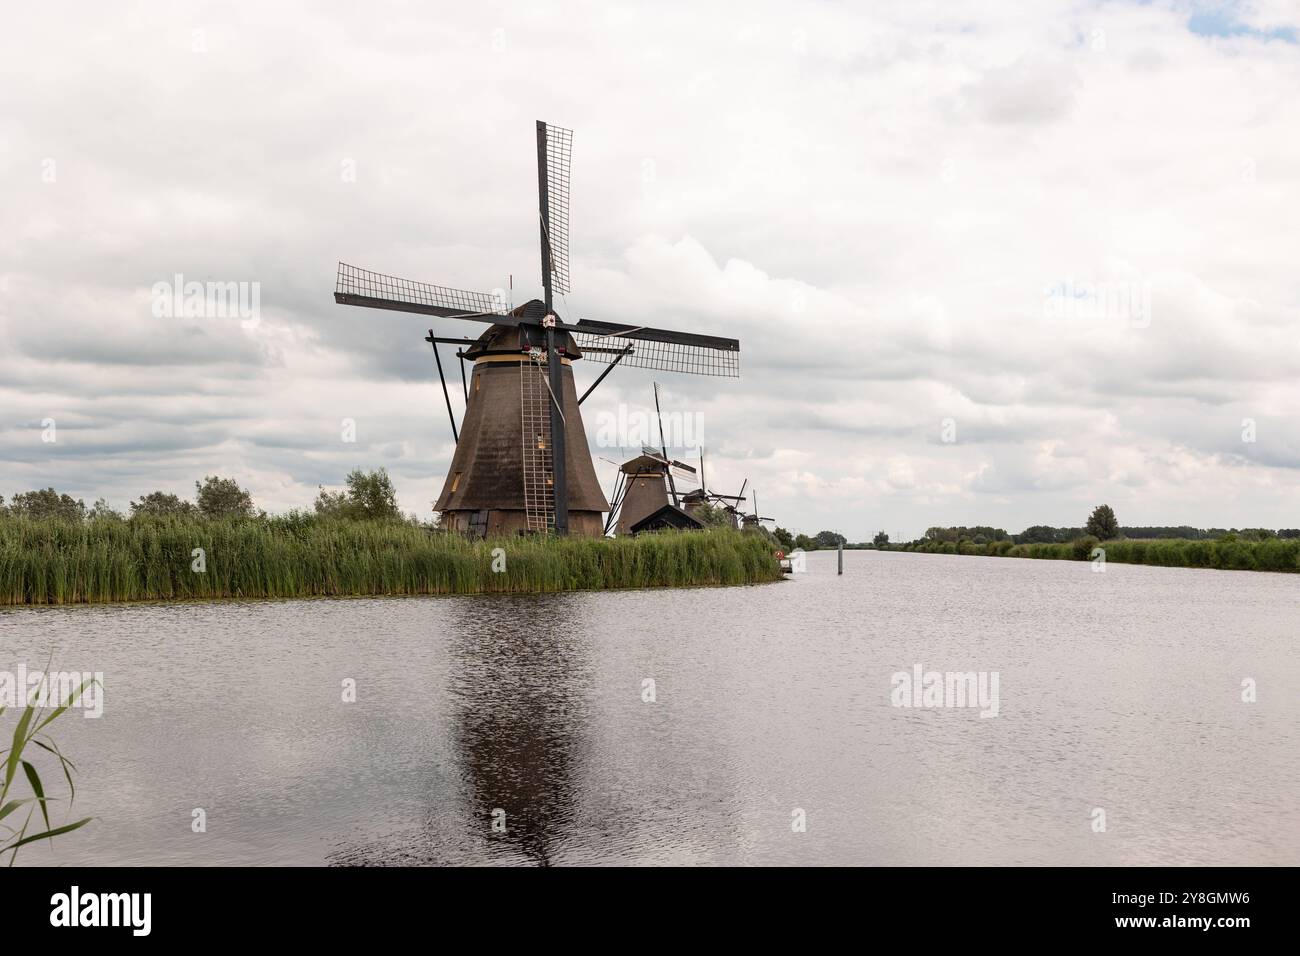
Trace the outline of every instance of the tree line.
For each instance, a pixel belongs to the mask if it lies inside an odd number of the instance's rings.
[[[793,533],[786,529],[778,526],[771,534],[775,539],[787,552],[795,550],[810,551],[822,549],[837,549],[841,544],[850,549],[861,546],[850,544],[845,536],[837,532],[825,530],[811,536],[801,533]]]
[[[758,526],[762,533],[788,553],[796,549],[806,551],[837,548],[843,542],[846,548],[865,547],[865,545],[849,545],[847,538],[839,533],[827,530],[812,536],[801,533],[794,533],[778,525],[773,531]],[[736,514],[734,510],[725,506],[706,502],[696,507],[691,513],[707,528],[735,528]]]
[[[944,544],[958,545],[963,543],[979,545],[1007,542],[1014,544],[1068,544],[1087,538],[1095,538],[1099,541],[1134,540],[1253,541],[1300,539],[1300,529],[1232,528],[1199,528],[1191,526],[1121,526],[1111,506],[1104,504],[1095,507],[1081,526],[1064,526],[1034,525],[1012,535],[1002,528],[990,526],[969,526],[929,527],[923,536],[912,541],[891,544],[888,534],[882,530],[869,542],[851,543],[843,535],[830,531],[823,531],[814,536],[794,534],[779,526],[772,535],[787,550],[800,549],[806,551],[837,547],[842,542],[846,549],[932,548]]]
[[[1066,544],[1085,537],[1094,537],[1101,541],[1125,539],[1144,540],[1229,540],[1258,541],[1300,538],[1300,529],[1232,528],[1199,528],[1191,526],[1121,526],[1110,505],[1101,505],[1094,509],[1085,523],[1077,527],[1058,527],[1046,525],[1034,525],[1017,534],[1008,534],[1004,529],[985,526],[932,527],[908,546],[915,547],[931,543],[961,543],[984,544],[1008,540],[1015,544]]]
[[[77,521],[92,520],[124,520],[138,516],[168,516],[213,518],[265,518],[268,513],[257,509],[249,492],[234,479],[207,475],[202,481],[195,481],[195,500],[184,499],[174,493],[154,491],[129,502],[129,511],[124,513],[114,508],[101,496],[88,508],[84,501],[50,487],[14,494],[8,505],[0,494],[0,517]],[[316,514],[326,517],[362,520],[402,519],[392,482],[385,468],[376,471],[354,470],[346,477],[344,490],[332,492],[321,487],[312,509]]]

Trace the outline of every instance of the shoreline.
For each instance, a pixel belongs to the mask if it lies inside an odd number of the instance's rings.
[[[353,521],[299,516],[240,520],[156,519],[77,522],[0,520],[0,607],[25,607],[288,599],[527,594],[731,586],[767,583],[783,577],[767,536],[727,529],[649,534],[634,538],[522,538],[467,540],[410,523]]]
[[[1284,574],[1300,574],[1300,539],[1273,539],[1258,541],[1215,539],[1116,539],[1102,542],[1094,538],[1082,538],[1071,542],[1019,544],[1004,540],[980,544],[944,542],[923,545],[890,547],[882,550],[904,553],[955,555],[1110,563],[1207,570],[1268,572]]]
[[[460,592],[320,594],[277,596],[219,596],[161,599],[153,598],[132,600],[49,603],[0,603],[0,617],[9,612],[28,610],[52,610],[76,608],[102,608],[193,607],[205,605],[259,604],[268,603],[392,600],[397,601],[428,599],[495,598],[574,594],[709,590],[756,587],[780,583],[789,577],[783,574],[779,578],[720,584],[654,585],[616,587],[595,587],[540,591],[515,590]]]

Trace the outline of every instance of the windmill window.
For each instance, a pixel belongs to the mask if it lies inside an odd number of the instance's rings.
[[[463,472],[456,472],[454,475],[451,490],[454,493],[457,489],[462,476]]]

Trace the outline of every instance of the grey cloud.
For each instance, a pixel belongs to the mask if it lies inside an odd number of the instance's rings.
[[[1280,411],[1300,401],[1286,210],[1298,203],[1288,59],[1255,43],[1227,52],[1190,35],[1175,10],[1145,4],[1107,4],[1108,54],[1078,45],[1079,10],[1068,0],[1033,5],[977,0],[961,8],[924,0],[866,7],[754,5],[742,30],[725,10],[623,3],[619,17],[530,22],[465,6],[433,16],[417,5],[218,10],[189,1],[124,13],[99,5],[16,10],[0,52],[29,81],[0,91],[0,489],[47,484],[120,499],[160,486],[188,494],[202,473],[236,473],[264,507],[308,506],[317,484],[337,487],[350,467],[389,466],[406,509],[426,511],[450,456],[450,436],[421,317],[343,308],[331,300],[337,260],[472,290],[514,283],[517,302],[539,291],[531,122],[540,117],[574,126],[573,292],[560,306],[568,314],[734,335],[743,341],[740,381],[619,370],[584,409],[647,404],[652,380],[707,417],[711,474],[731,487],[748,475],[786,527],[837,521],[852,538],[961,520],[1017,524],[1078,522],[1080,505],[1130,494],[1126,522],[1175,500],[1181,521],[1213,525],[1227,497],[1256,502],[1261,525],[1290,506],[1295,443]],[[1041,288],[1070,274],[1096,281],[1135,275],[1157,284],[1153,326],[1128,332],[1044,321]],[[149,287],[174,275],[261,283],[262,325],[151,318]],[[1261,442],[1243,451],[1222,429],[1254,408]],[[36,446],[32,425],[53,414],[66,429],[57,453]],[[359,442],[346,448],[336,437],[340,417],[359,420]],[[944,416],[958,419],[957,447],[934,440]],[[463,323],[436,322],[439,335],[477,334]],[[57,161],[57,182],[40,181],[43,159]],[[207,53],[191,51],[194,28],[204,29]],[[504,23],[504,51],[493,52],[493,31]]]

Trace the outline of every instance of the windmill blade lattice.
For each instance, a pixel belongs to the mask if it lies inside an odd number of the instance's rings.
[[[626,351],[626,356],[618,363],[622,366],[721,377],[740,377],[739,343],[734,346],[661,341],[633,333],[624,335],[583,330],[584,323],[578,323],[577,328],[569,327],[585,359],[610,364]],[[717,340],[728,344],[733,340]]]
[[[552,290],[559,295],[571,292],[569,268],[569,221],[572,130],[544,123],[546,142],[547,215],[546,229],[550,247]]]
[[[339,262],[335,294],[336,302],[451,317],[480,318],[484,321],[494,321],[506,312],[506,304],[492,294],[450,288],[382,274]]]

